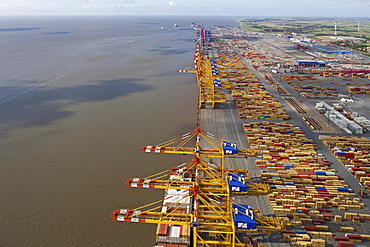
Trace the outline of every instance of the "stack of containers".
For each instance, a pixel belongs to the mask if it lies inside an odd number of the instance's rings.
[[[292,84],[293,88],[298,92],[299,92],[302,97],[309,98],[334,98],[336,99],[340,97],[343,97],[343,94],[337,92],[339,90],[333,87],[310,86],[298,86],[293,83]]]
[[[243,125],[250,147],[256,149],[258,157],[254,160],[258,167],[263,169],[262,180],[270,185],[271,191],[268,198],[273,212],[284,221],[286,226],[298,230],[288,230],[283,232],[283,237],[285,241],[299,242],[300,246],[325,246],[326,242],[322,237],[333,238],[332,221],[340,222],[345,227],[355,221],[347,219],[346,210],[363,210],[364,206],[342,178],[336,175],[336,171],[330,168],[329,163],[317,154],[315,144],[305,136],[298,126],[288,123],[274,123],[263,121]]]
[[[288,120],[290,117],[281,106],[281,103],[274,99],[272,94],[269,93],[255,75],[254,73],[250,72],[246,66],[241,70],[234,70],[232,66],[228,65],[238,64],[241,68],[239,56],[234,52],[229,51],[222,54],[219,58],[223,64],[228,77],[225,78],[231,86],[231,92],[239,114],[240,118],[245,119],[274,120]]]
[[[190,245],[191,241],[191,229],[190,225],[182,225],[162,224],[158,224],[156,231],[156,240],[157,246],[170,247],[176,246],[177,247],[186,247]],[[163,213],[186,214],[190,214],[192,210],[192,201],[189,196],[189,190],[167,189],[166,188],[163,202],[162,211]],[[192,169],[185,172],[180,172],[181,169],[177,167],[171,169],[169,180],[191,181],[193,176],[194,170]]]
[[[272,65],[271,61],[266,58],[266,55],[264,55],[256,51],[248,41],[244,40],[236,40],[230,43],[231,46],[236,49],[236,50],[244,59],[248,59],[252,66],[256,69],[261,65]],[[266,54],[268,54],[267,51]]]
[[[313,68],[315,69],[310,69],[309,72],[313,74],[320,74],[320,76],[323,76],[324,73],[326,73],[339,74],[339,70],[338,69],[330,68]]]
[[[239,114],[240,118],[244,119],[275,120],[287,120],[291,118],[289,116],[282,107],[280,102],[274,99],[272,95],[266,90],[262,86],[261,82],[256,82],[254,83],[249,83],[253,86],[241,87],[236,87],[232,90],[232,94]]]
[[[314,80],[316,80],[316,78],[312,76],[302,75],[286,75],[281,77],[281,78],[289,84],[298,92],[299,92],[302,97],[311,98],[336,98],[343,97],[344,95],[338,92],[337,88],[333,87],[326,87],[311,85],[298,85],[292,81]]]
[[[336,157],[346,168],[349,171],[362,183],[366,186],[370,186],[370,138],[365,137],[331,136],[322,136],[321,140]]]
[[[362,87],[351,86],[347,86],[346,89],[347,92],[354,94],[370,94],[370,87],[360,86]]]
[[[285,75],[281,77],[281,79],[289,83],[290,82],[292,82],[294,80],[315,80],[317,79],[313,76],[303,75]]]
[[[342,178],[336,175],[336,171],[329,167],[329,163],[316,153],[316,146],[311,140],[307,138],[298,126],[288,123],[275,123],[264,121],[262,122],[245,124],[244,128],[250,147],[257,150],[258,156],[255,160],[257,166],[263,170],[262,177],[263,181],[269,185],[272,191],[268,196],[269,202],[276,216],[282,219],[286,226],[292,229],[283,232],[283,240],[295,243],[300,246],[325,246],[327,239],[333,238],[331,222],[339,222],[345,228],[356,230],[350,223],[364,222],[366,218],[359,218],[364,206]],[[258,79],[245,67],[240,71],[233,71],[233,64],[240,64],[240,58],[232,50],[225,47],[225,43],[221,43],[227,52],[222,53],[222,60],[227,64],[226,68],[229,78],[234,99],[239,112],[242,118],[255,119],[264,119],[255,116],[263,116],[259,108],[251,109],[253,114],[245,115],[245,107],[264,105],[263,101],[269,100],[269,94]],[[239,53],[246,54],[252,59],[258,56],[248,42],[236,40],[232,41],[226,41],[233,45]],[[301,76],[287,76],[285,80],[302,80],[307,79],[312,80],[316,78]],[[358,215],[349,217],[345,212],[357,210]],[[324,89],[320,87],[320,90],[334,91],[335,90]]]

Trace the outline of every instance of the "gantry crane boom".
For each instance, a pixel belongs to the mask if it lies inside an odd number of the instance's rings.
[[[172,175],[174,179],[163,179],[167,176],[173,174],[173,170],[161,172],[158,177],[136,178],[130,179],[125,183],[129,187],[154,188],[161,189],[165,189],[169,188],[181,190],[185,190],[194,186],[194,181],[185,181],[177,179],[191,171],[197,168],[201,177],[206,178],[199,181],[199,186],[201,186],[203,192],[216,193],[223,193],[226,191],[225,187],[226,185],[221,178],[225,176],[228,178],[228,185],[235,189],[229,192],[234,195],[253,195],[257,196],[269,193],[271,188],[266,184],[254,183],[250,181],[243,175],[247,172],[239,173],[231,173],[235,170],[227,169],[227,172],[223,171],[220,169],[210,168],[207,163],[198,158],[194,158],[191,162],[185,163],[177,171],[178,175]],[[240,185],[246,185],[245,191],[240,191]],[[236,170],[240,172],[241,168]]]
[[[189,189],[189,187],[193,186],[193,182],[174,181],[170,180],[155,180],[141,183],[136,179],[131,179],[126,182],[127,187],[151,188],[161,189],[165,189],[169,188],[173,189],[182,190]],[[233,195],[251,195],[255,196],[264,195],[270,192],[269,186],[264,184],[252,183],[247,183],[248,186],[248,190],[244,192],[229,192]],[[226,193],[224,188],[225,184],[218,182],[200,182],[199,184],[203,189],[204,193],[216,193],[219,195],[225,195],[222,193]]]
[[[193,132],[185,134],[178,138],[153,146],[145,146],[141,149],[143,152],[160,153],[183,154],[191,154],[195,155],[197,154],[201,155],[205,157],[214,158],[228,157],[237,158],[245,158],[252,157],[256,155],[256,151],[252,149],[237,148],[237,152],[231,152],[232,146],[230,149],[224,148],[229,142],[226,141],[209,133],[197,128]],[[212,147],[201,147],[200,145],[196,145],[196,147],[184,147],[184,145],[194,138],[198,138],[201,137]],[[223,147],[215,142],[215,141],[222,142],[220,143],[225,145]],[[170,147],[169,145],[177,143],[179,145]],[[200,140],[196,140],[198,144]]]
[[[182,73],[189,73],[194,74],[198,71],[194,70],[194,66],[190,66],[192,67],[189,67],[183,70],[177,70],[177,72]]]

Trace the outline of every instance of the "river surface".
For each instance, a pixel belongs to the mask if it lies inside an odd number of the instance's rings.
[[[0,17],[0,226],[0,246],[118,246],[137,247],[155,245],[155,224],[115,222],[110,219],[110,213],[119,208],[135,208],[163,198],[163,190],[131,188],[125,186],[125,180],[135,177],[145,177],[189,161],[192,157],[180,155],[149,154],[139,151],[142,146],[155,145],[179,136],[196,128],[197,87],[195,75],[175,73],[192,65],[195,46],[191,21],[200,21],[206,24],[238,25],[235,18],[229,17],[119,17],[99,16],[89,17],[68,16],[64,17]]]

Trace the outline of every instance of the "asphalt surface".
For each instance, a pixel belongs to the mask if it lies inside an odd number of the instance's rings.
[[[332,132],[326,133],[319,133],[315,132],[305,123],[301,117],[306,115],[300,115],[289,105],[285,101],[272,87],[272,85],[267,82],[258,71],[253,68],[246,60],[245,63],[247,67],[248,67],[250,71],[254,73],[257,77],[264,85],[269,92],[273,95],[275,99],[282,103],[283,107],[290,116],[291,120],[289,121],[299,126],[305,134],[307,138],[312,139],[315,144],[317,144],[317,152],[323,154],[327,159],[330,163],[332,168],[336,170],[338,175],[344,179],[352,190],[359,196],[357,192],[358,190],[358,182],[356,178],[338,161],[332,152],[328,150],[326,146],[320,141],[320,135],[339,135],[348,136],[348,134],[345,134],[335,127],[333,123],[328,123],[332,130]],[[314,107],[312,106],[312,102],[300,97],[298,93],[292,88],[281,80],[283,86],[290,92],[292,96],[300,100],[311,112],[313,117],[319,118],[320,121],[324,123],[327,122],[327,119],[318,113]],[[360,197],[363,203],[370,209],[370,198],[362,198]]]
[[[236,108],[231,95],[228,95],[229,99],[225,103],[217,105],[215,109],[211,109],[211,105],[207,105],[206,108],[201,110],[201,119],[200,128],[205,131],[209,132],[227,141],[236,142],[239,148],[249,148],[249,147],[242,125],[243,127],[244,120],[239,118]],[[236,203],[247,204],[260,211],[263,216],[271,216],[272,212],[267,197],[263,195],[258,197],[252,196],[236,196],[232,198]],[[244,159],[242,158],[233,158],[238,167],[248,170],[252,181],[256,182],[260,181],[260,171],[256,166],[253,158]],[[263,234],[253,234],[253,237],[257,237],[259,239],[259,243],[263,243],[267,246],[276,247],[283,246],[291,246],[287,243],[283,243],[279,232],[275,232],[270,236]]]
[[[330,163],[332,168],[336,170],[338,176],[342,177],[353,191],[357,194],[358,188],[358,180],[350,173],[345,168],[325,146],[320,140],[320,135],[334,135],[345,136],[347,135],[332,123],[328,123],[327,118],[317,112],[314,105],[317,101],[309,100],[300,97],[298,93],[290,86],[275,75],[267,74],[272,77],[289,91],[289,95],[279,95],[263,77],[259,71],[255,70],[247,60],[244,60],[246,66],[253,72],[275,99],[282,103],[283,107],[292,119],[286,122],[298,125],[305,134],[307,138],[311,139],[317,146],[317,152],[322,154]],[[200,128],[205,131],[209,132],[225,140],[235,142],[241,148],[249,148],[248,142],[243,129],[243,123],[261,120],[250,120],[240,119],[233,100],[229,93],[227,102],[220,104],[216,104],[215,109],[212,109],[210,104],[206,105],[201,111],[201,117]],[[255,197],[253,196],[247,196],[232,198],[238,203],[246,203],[258,209],[264,216],[273,215],[267,198],[266,196]],[[259,181],[261,171],[256,167],[253,157],[246,159],[234,159],[238,167],[248,170],[252,181]],[[270,236],[263,234],[257,236],[260,242],[272,247],[279,246],[290,246],[290,243],[283,243],[279,233],[276,232]],[[324,124],[328,126],[329,132],[315,132],[303,121],[302,116],[309,116],[314,117]],[[301,115],[282,98],[286,96],[295,97],[308,108],[309,113]],[[360,198],[366,207],[370,209],[370,198]],[[273,46],[278,50],[283,52],[282,48]],[[284,122],[282,121],[273,121],[276,122]]]

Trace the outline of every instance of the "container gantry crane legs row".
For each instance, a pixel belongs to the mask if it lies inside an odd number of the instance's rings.
[[[141,151],[155,153],[192,154],[196,157],[189,162],[183,164],[176,168],[145,178],[136,178],[128,180],[126,184],[131,187],[156,188],[170,190],[178,190],[182,196],[175,201],[170,198],[165,198],[157,202],[133,210],[125,209],[118,210],[111,215],[114,220],[121,221],[140,222],[162,224],[186,225],[192,228],[192,246],[245,246],[239,235],[243,233],[259,232],[266,233],[283,229],[282,222],[275,218],[262,216],[259,211],[248,206],[234,203],[231,198],[232,195],[256,195],[266,194],[270,191],[267,185],[248,182],[248,177],[243,169],[238,169],[225,167],[225,160],[232,158],[246,158],[255,156],[255,151],[248,149],[238,149],[234,143],[228,142],[198,128],[180,137],[155,146],[144,146]],[[190,203],[193,209],[187,213],[176,214],[176,210]],[[201,147],[200,142],[201,138],[207,141],[210,147]],[[186,147],[184,146],[195,138],[195,147]],[[212,159],[220,159],[221,165],[214,163]],[[221,145],[217,144],[214,140],[220,141]],[[169,146],[177,142],[177,146]],[[211,160],[206,163],[205,159]],[[166,179],[169,175],[170,179]]]
[[[196,43],[196,49],[194,59],[194,66],[195,70],[190,70],[190,67],[184,70],[179,70],[176,72],[185,73],[195,73],[197,78],[198,87],[199,103],[201,108],[202,105],[211,104],[212,109],[214,109],[216,103],[223,103],[227,101],[227,97],[225,91],[223,90],[231,88],[227,81],[221,81],[221,76],[225,74],[221,69],[223,68],[213,59],[209,58],[209,56],[205,54],[204,49],[204,43],[206,43],[208,47],[210,44],[201,39]]]

